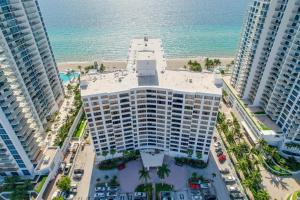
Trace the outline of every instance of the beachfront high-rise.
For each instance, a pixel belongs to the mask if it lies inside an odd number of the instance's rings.
[[[193,152],[193,157],[202,155],[203,160],[207,160],[214,130],[221,96],[221,89],[214,75],[209,73],[197,73],[185,71],[174,71],[166,69],[167,65],[160,39],[133,39],[130,46],[127,68],[126,70],[100,74],[96,73],[89,73],[85,77],[81,77],[81,93],[84,108],[88,122],[88,127],[91,135],[98,161],[108,157],[102,156],[104,151],[108,153],[114,150],[120,153],[126,150],[157,150],[173,156],[186,156],[189,149]]]
[[[0,3],[0,101],[0,175],[32,175],[35,166],[41,157],[43,152],[45,135],[45,126],[50,115],[58,109],[63,100],[64,93],[62,85],[58,75],[58,71],[38,4],[36,0],[1,0]]]
[[[283,137],[282,150],[291,155],[300,156],[300,57],[300,0],[253,0],[246,19],[238,53],[235,61],[235,65],[231,79],[231,84],[235,89],[239,97],[245,101],[248,105],[261,107],[264,111],[281,129],[283,133]]]

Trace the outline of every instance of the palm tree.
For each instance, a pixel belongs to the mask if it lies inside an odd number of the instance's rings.
[[[123,154],[123,158],[127,159],[126,158],[128,157],[129,153],[129,151],[127,150],[125,150],[121,153]]]
[[[110,153],[112,156],[113,158],[116,153],[117,153],[115,149],[111,149],[110,152]]]
[[[169,176],[170,172],[170,170],[167,164],[162,164],[162,166],[158,167],[158,169],[157,174],[159,178],[163,180],[167,177]]]
[[[214,59],[213,62],[214,66],[220,65],[221,63],[222,62],[218,59]]]
[[[103,151],[102,154],[105,158],[106,160],[106,156],[108,155],[108,152],[107,151]]]
[[[82,74],[82,70],[81,72],[82,69],[82,66],[80,65],[79,64],[78,68],[80,72],[80,74]]]
[[[210,59],[209,58],[205,58],[205,66],[208,70],[209,69],[211,65],[210,64]]]
[[[196,153],[197,159],[201,160],[202,158],[202,153],[200,152],[198,152]]]
[[[186,152],[188,156],[188,157],[192,157],[193,153],[193,150],[192,149],[188,149]]]
[[[269,200],[270,198],[270,197],[267,191],[263,189],[259,190],[255,195],[256,199],[265,200]]]
[[[146,168],[143,167],[140,171],[139,169],[139,176],[140,174],[139,179],[143,179],[146,185],[149,179],[150,179],[149,172]]]
[[[242,171],[248,171],[248,163],[247,158],[244,157],[238,161],[238,163],[237,167]]]

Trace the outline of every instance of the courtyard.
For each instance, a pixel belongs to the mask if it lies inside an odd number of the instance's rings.
[[[229,195],[224,182],[220,173],[216,162],[214,157],[210,156],[208,165],[206,168],[200,169],[193,168],[185,165],[181,166],[176,165],[174,158],[165,155],[163,163],[167,165],[170,172],[162,181],[157,174],[157,168],[150,168],[149,173],[149,180],[147,180],[147,183],[151,183],[153,185],[161,183],[165,183],[172,186],[172,190],[175,196],[178,196],[178,199],[191,199],[192,192],[190,190],[188,186],[188,179],[195,174],[208,180],[209,180],[216,193],[217,199],[229,199]],[[94,165],[91,179],[89,193],[89,197],[93,198],[95,194],[95,189],[97,185],[110,182],[115,176],[120,188],[120,196],[122,195],[126,196],[122,199],[130,199],[128,196],[133,195],[138,185],[144,184],[145,180],[142,178],[140,178],[140,170],[143,169],[143,164],[140,156],[137,160],[131,161],[127,163],[125,168],[121,170],[116,169],[110,170],[99,170],[98,166]],[[155,200],[155,186],[152,193],[154,194],[152,196]]]

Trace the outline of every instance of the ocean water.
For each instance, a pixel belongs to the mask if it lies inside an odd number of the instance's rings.
[[[192,56],[234,56],[238,45],[242,25],[249,0],[39,0],[42,13],[54,52],[57,61],[83,61],[97,59],[123,59],[127,57],[128,49],[130,40],[135,37],[142,37],[146,34],[150,37],[157,37],[162,39],[165,52],[167,57],[172,58]]]

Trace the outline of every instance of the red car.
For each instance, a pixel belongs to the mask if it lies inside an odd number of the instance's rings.
[[[200,185],[199,184],[195,184],[191,183],[189,185],[191,189],[199,190],[200,189]]]
[[[218,157],[219,162],[223,162],[226,161],[226,156],[223,154]]]
[[[118,165],[118,170],[122,170],[125,169],[126,165],[125,167],[125,163],[120,163],[122,164]]]

